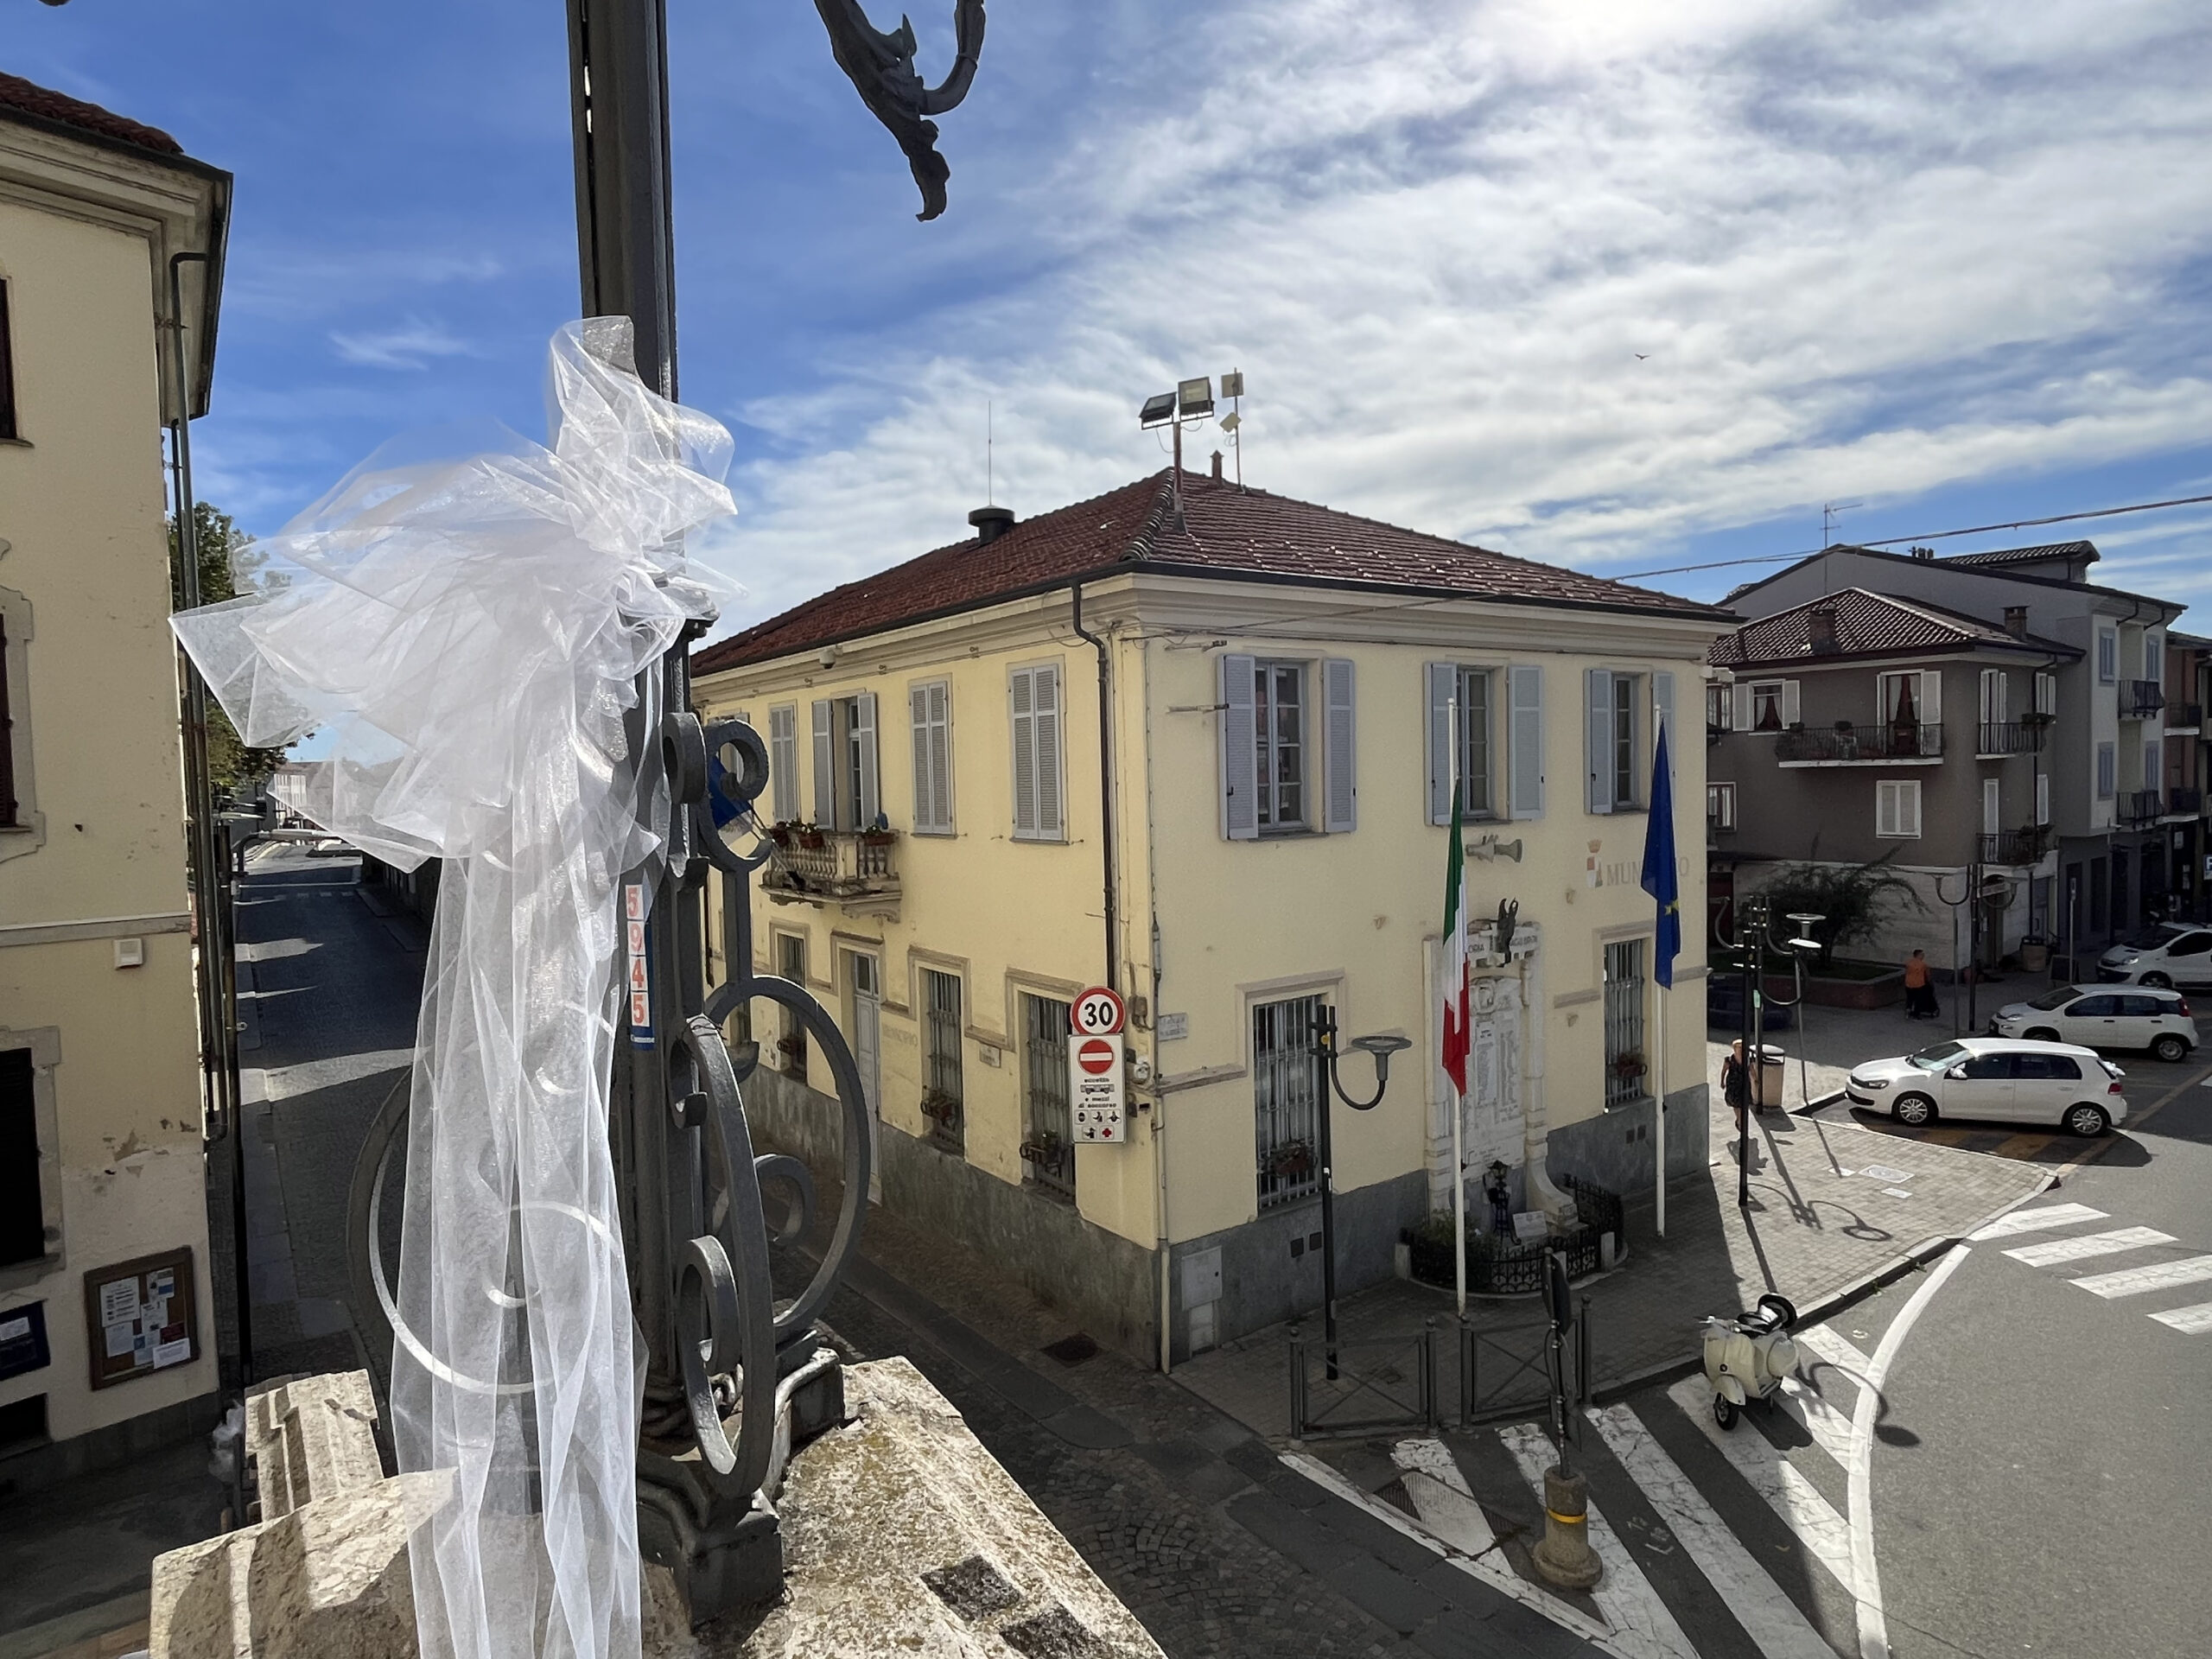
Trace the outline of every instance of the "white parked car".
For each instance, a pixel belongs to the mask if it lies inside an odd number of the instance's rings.
[[[2106,950],[2099,960],[2098,979],[2107,983],[2136,983],[2156,988],[2212,988],[2212,928],[2190,924],[2164,923],[2158,925],[2154,942],[2139,944],[2118,944]]]
[[[1979,1036],[1942,1042],[1908,1056],[1863,1063],[1850,1073],[1845,1091],[1853,1103],[1885,1109],[1901,1124],[1916,1127],[1932,1123],[1938,1116],[2058,1125],[2083,1137],[2101,1135],[2125,1120],[2128,1108],[2121,1088],[2122,1070],[2083,1046]]]
[[[2189,1004],[2177,991],[2141,987],[2054,988],[2038,998],[2003,1007],[1990,1022],[1990,1035],[2082,1045],[2101,1050],[2118,1049],[2148,1050],[2159,1060],[2175,1064],[2184,1060],[2199,1040]]]

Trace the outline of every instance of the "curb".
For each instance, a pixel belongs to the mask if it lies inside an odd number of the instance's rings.
[[[2047,1173],[2035,1188],[1993,1211],[1959,1232],[1932,1235],[1836,1289],[1799,1308],[1799,1325],[1814,1322],[1891,1282],[1965,1241],[1970,1235],[2059,1185],[2057,1176]],[[1702,1357],[1694,1357],[1648,1368],[1622,1378],[1600,1380],[1590,1389],[1591,1403],[1610,1403],[1635,1390],[1657,1382],[1675,1380],[1702,1370]]]

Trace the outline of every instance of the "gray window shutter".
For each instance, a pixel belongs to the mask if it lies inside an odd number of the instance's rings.
[[[950,683],[941,683],[927,687],[929,740],[928,769],[933,812],[932,827],[949,835],[954,830],[954,809],[950,756]]]
[[[1782,717],[1785,727],[1793,727],[1801,723],[1801,683],[1794,678],[1783,682],[1781,702]]]
[[[1675,752],[1678,741],[1675,728],[1675,675],[1670,671],[1654,671],[1652,678],[1654,707],[1659,721],[1667,732],[1669,760],[1669,779],[1670,789],[1675,779]],[[1655,730],[1653,742],[1656,749],[1656,738]]]
[[[1234,840],[1256,839],[1257,772],[1255,691],[1255,659],[1249,655],[1228,654],[1220,658],[1219,790],[1221,832],[1225,838]]]
[[[1355,664],[1349,659],[1326,659],[1323,665],[1325,707],[1325,830],[1331,833],[1353,831],[1357,823]]]
[[[1613,810],[1612,772],[1610,758],[1613,677],[1610,670],[1596,669],[1586,671],[1585,747],[1586,810],[1592,814],[1609,814]]]
[[[836,827],[835,765],[831,703],[827,700],[816,700],[811,709],[814,777],[814,823],[825,829]]]
[[[876,722],[876,696],[871,692],[861,692],[855,697],[853,740],[857,753],[860,795],[856,827],[865,829],[873,826],[880,809],[880,798]]]
[[[1456,696],[1458,672],[1455,664],[1431,662],[1425,668],[1426,705],[1427,812],[1430,824],[1448,825],[1451,817],[1451,793],[1454,771],[1450,737],[1450,700]]]
[[[1509,671],[1509,813],[1515,819],[1540,819],[1544,812],[1544,719],[1542,707],[1543,667],[1540,664],[1513,664]]]
[[[1034,838],[1039,835],[1036,778],[1036,749],[1033,709],[1033,671],[1023,670],[1014,673],[1011,683],[1013,735],[1014,835],[1023,838]]]
[[[918,832],[938,828],[938,811],[931,766],[931,723],[928,717],[930,687],[918,684],[909,690],[912,775],[912,827]]]
[[[1733,729],[1742,733],[1754,728],[1754,701],[1752,683],[1739,677],[1730,688],[1730,703]]]
[[[798,817],[795,721],[796,705],[785,705],[770,709],[770,745],[772,788],[772,811],[776,822],[790,823]]]
[[[1062,792],[1062,717],[1058,668],[1055,666],[1033,669],[1034,763],[1036,774],[1036,835],[1049,841],[1065,838]]]

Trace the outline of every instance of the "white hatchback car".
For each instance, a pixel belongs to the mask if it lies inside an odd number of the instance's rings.
[[[1990,1022],[1990,1035],[2082,1045],[2098,1049],[2149,1050],[2159,1061],[2180,1063],[2199,1041],[2189,1003],[2176,991],[2139,986],[2083,988],[2063,985],[2031,1000],[2003,1007]]]
[[[2125,1120],[2127,1111],[2120,1068],[2082,1046],[1998,1038],[1969,1038],[1936,1044],[1912,1055],[1862,1063],[1849,1074],[1845,1092],[1854,1104],[1886,1109],[1902,1125],[1925,1126],[1940,1116],[2058,1125],[2078,1135],[2098,1136]]]
[[[2114,945],[2099,958],[2098,978],[2101,982],[2139,984],[2157,988],[2212,988],[2212,928],[2190,924],[2161,923],[2158,927],[2153,943]]]

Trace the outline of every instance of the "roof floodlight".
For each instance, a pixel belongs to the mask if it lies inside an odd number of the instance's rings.
[[[1199,417],[1211,414],[1214,406],[1211,378],[1206,376],[1179,382],[1177,395],[1180,418]]]
[[[1225,399],[1236,399],[1245,395],[1244,378],[1241,371],[1225,372],[1221,378],[1221,397]]]
[[[1232,411],[1222,418],[1220,423],[1221,429],[1225,433],[1233,434],[1241,424],[1241,417],[1236,411]]]
[[[1175,393],[1170,392],[1150,397],[1145,401],[1140,414],[1141,429],[1147,429],[1167,423],[1175,417],[1177,397]]]

